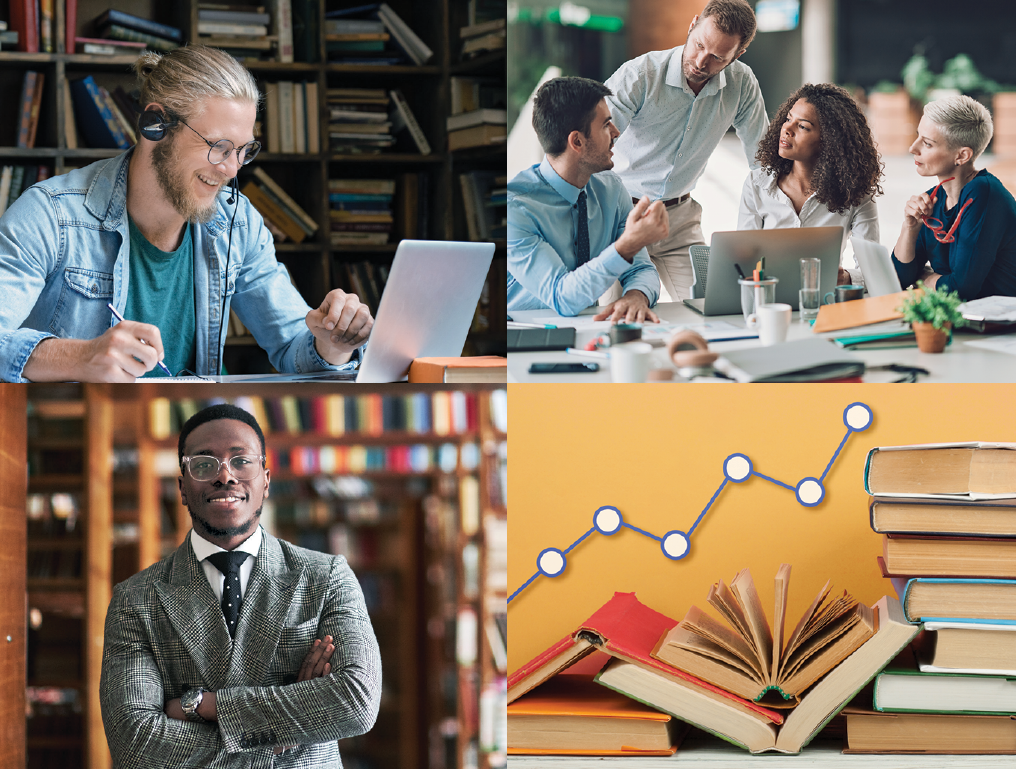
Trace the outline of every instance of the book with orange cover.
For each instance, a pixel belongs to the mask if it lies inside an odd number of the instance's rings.
[[[687,724],[595,683],[592,676],[561,674],[508,705],[508,754],[627,756],[631,755],[664,756],[675,753],[687,729]]]
[[[903,313],[899,309],[909,292],[902,292],[844,302],[822,305],[819,310],[819,314],[812,328],[813,332],[819,333],[869,325],[903,318]]]
[[[507,359],[499,356],[475,356],[473,357],[425,357],[414,359],[410,367],[408,379],[410,383],[467,383],[486,382],[507,383]]]

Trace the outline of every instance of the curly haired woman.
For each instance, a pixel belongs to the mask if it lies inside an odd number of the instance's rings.
[[[760,142],[756,158],[762,166],[751,173],[745,182],[739,208],[738,229],[840,226],[844,228],[844,246],[849,235],[856,235],[870,241],[879,241],[877,211],[873,198],[883,193],[879,183],[882,173],[882,166],[866,119],[854,100],[843,88],[829,84],[806,84],[793,93],[781,106]],[[860,282],[860,271],[851,266],[850,274],[841,266],[837,283]]]

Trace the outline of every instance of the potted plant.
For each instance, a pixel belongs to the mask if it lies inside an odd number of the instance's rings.
[[[910,323],[915,333],[917,344],[920,351],[941,353],[948,342],[951,328],[963,326],[966,322],[958,308],[963,303],[957,292],[944,289],[927,289],[920,280],[917,285],[919,290],[909,289],[907,297],[899,309],[903,314],[903,320]]]

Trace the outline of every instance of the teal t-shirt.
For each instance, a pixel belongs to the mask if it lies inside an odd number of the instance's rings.
[[[164,364],[175,375],[185,368],[193,370],[195,363],[195,343],[196,329],[194,291],[194,269],[191,227],[187,225],[182,243],[174,252],[164,252],[149,243],[129,218],[130,244],[129,270],[130,276],[126,307],[124,314],[125,319],[151,324],[159,328],[165,353]],[[144,376],[166,376],[161,368],[156,366]]]

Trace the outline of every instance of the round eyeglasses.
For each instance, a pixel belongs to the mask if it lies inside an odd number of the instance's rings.
[[[237,155],[238,164],[242,166],[249,164],[257,155],[261,148],[260,142],[254,140],[238,148],[228,139],[221,139],[213,143],[199,133],[183,120],[178,120],[197,135],[209,146],[208,159],[211,164],[216,165],[223,163],[229,158],[231,153],[235,151]]]
[[[183,463],[192,479],[199,481],[210,481],[218,477],[222,464],[226,464],[230,473],[236,480],[252,480],[261,472],[262,462],[266,458],[262,455],[237,455],[221,461],[216,457],[207,455],[183,456]]]

